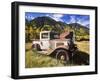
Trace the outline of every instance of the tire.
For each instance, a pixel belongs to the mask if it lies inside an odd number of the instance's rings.
[[[36,47],[35,47],[37,51],[41,51],[40,45],[38,44],[36,44]]]
[[[62,50],[57,50],[56,57],[56,59],[67,62],[68,60],[69,62],[69,55],[68,51],[64,50],[60,49]]]

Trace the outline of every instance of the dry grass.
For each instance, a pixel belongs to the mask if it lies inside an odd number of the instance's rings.
[[[32,46],[32,43],[26,43],[25,45],[25,49],[26,51],[31,50]]]
[[[89,41],[82,41],[80,42],[74,42],[76,43],[79,50],[85,52],[89,54]]]
[[[26,51],[25,60],[25,67],[28,68],[42,67],[48,67],[61,66],[65,66],[63,64],[59,62],[59,64],[56,59],[46,55],[37,53],[37,51],[31,49],[33,48],[31,48],[32,44],[30,43],[26,43],[26,47],[25,45],[26,50],[25,53]]]
[[[26,64],[25,67],[28,68],[32,68],[35,67],[33,68],[38,67],[50,67],[59,66],[63,66],[63,64],[59,63],[57,63],[57,60],[48,56],[41,54],[39,54],[35,51],[29,50],[31,51],[27,51],[26,54],[25,58],[26,56],[25,61],[26,61],[25,64]]]
[[[67,65],[60,63],[62,62],[60,62],[55,58],[53,58],[49,56],[42,54],[37,53],[37,51],[33,50],[32,49],[32,43],[26,43],[25,50],[25,54],[26,52],[25,57],[25,68],[35,68],[39,67],[37,68],[42,67],[56,67],[60,66],[58,67],[63,66],[71,66],[75,65],[74,66],[79,64],[65,64]],[[89,41],[83,41],[81,42],[76,42],[77,45],[79,50],[85,52],[87,56],[89,53]],[[78,57],[76,56],[78,56],[78,55],[74,56],[75,60],[76,58],[77,57],[78,59],[79,62],[79,58],[81,61],[80,57]],[[81,55],[83,55],[81,53],[83,52],[79,52],[79,55]],[[84,56],[81,57],[82,58]]]

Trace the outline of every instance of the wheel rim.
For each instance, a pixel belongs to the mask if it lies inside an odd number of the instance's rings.
[[[57,54],[56,58],[62,61],[68,61],[69,59],[68,52],[63,50],[59,50],[57,53]]]
[[[63,62],[65,60],[65,56],[63,55],[61,55],[60,58]]]

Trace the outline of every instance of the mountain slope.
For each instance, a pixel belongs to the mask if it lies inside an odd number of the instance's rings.
[[[75,34],[79,36],[84,35],[89,35],[89,28],[86,27],[82,25],[77,23],[73,23],[67,24],[63,22],[59,21],[56,21],[50,17],[44,16],[40,17],[37,17],[34,19],[30,21],[29,22],[26,18],[25,21],[27,22],[25,22],[28,28],[29,26],[29,25],[33,27],[33,30],[35,28],[40,30],[38,31],[49,30],[55,31],[60,33],[64,31],[65,29],[69,29],[74,31],[77,33]]]

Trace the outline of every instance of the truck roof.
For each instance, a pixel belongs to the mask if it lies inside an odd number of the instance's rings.
[[[39,33],[51,33],[49,32],[58,33],[55,31],[42,31]]]
[[[50,31],[42,31],[39,33],[48,33],[52,31]]]

